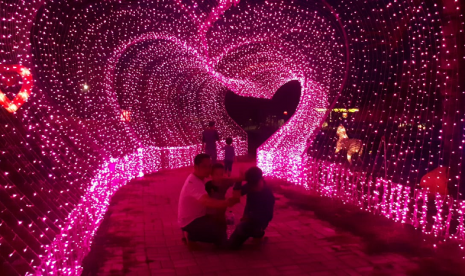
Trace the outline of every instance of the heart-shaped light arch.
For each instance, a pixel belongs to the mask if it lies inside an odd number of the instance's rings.
[[[0,139],[6,136],[9,148],[3,150],[0,179],[7,196],[0,204],[0,209],[11,213],[11,219],[0,224],[0,230],[10,233],[12,238],[5,237],[0,245],[7,264],[19,274],[30,272],[71,275],[80,273],[80,260],[85,256],[114,191],[133,177],[162,169],[189,165],[194,154],[198,152],[198,137],[204,121],[219,118],[225,130],[232,129],[222,117],[226,113],[207,111],[184,113],[185,109],[165,110],[162,114],[167,120],[183,118],[190,123],[156,131],[139,122],[147,114],[153,117],[161,115],[142,111],[143,104],[157,105],[156,99],[144,102],[139,94],[130,109],[116,99],[129,91],[155,97],[165,94],[171,108],[176,100],[202,110],[191,102],[208,102],[209,109],[222,107],[220,94],[227,88],[246,96],[269,98],[281,83],[298,78],[304,90],[296,115],[260,148],[258,162],[267,174],[310,186],[325,195],[353,202],[368,210],[380,210],[383,215],[405,222],[410,219],[414,225],[428,232],[426,205],[421,207],[428,195],[415,180],[440,164],[454,170],[449,181],[452,187],[461,184],[462,153],[463,113],[459,69],[463,37],[463,11],[461,1],[369,1],[339,0],[337,8],[346,26],[341,27],[338,15],[323,1],[197,1],[193,0],[159,1],[44,1],[12,1],[0,8],[0,16],[6,22],[0,32],[0,59],[3,64],[21,64],[31,69],[35,82],[30,101],[8,117]],[[310,156],[329,160],[311,160],[306,165],[311,178],[302,183],[300,155],[305,145],[304,137],[312,137],[324,116],[311,108],[331,109],[347,76],[348,46],[344,28],[350,36],[351,78],[340,102],[341,107],[353,107],[363,103],[366,109],[359,112],[369,125],[359,124],[348,132],[349,138],[356,129],[366,136],[365,142],[374,147],[376,140],[369,137],[371,133],[384,132],[391,156],[387,158],[387,172],[408,171],[410,181],[403,177],[367,178],[357,183],[365,189],[360,195],[353,185],[349,196],[344,189],[350,184],[350,175],[332,163],[334,155],[333,134],[322,135],[323,146],[310,149]],[[150,47],[138,56],[131,49],[149,41],[135,43],[115,59],[116,73],[107,81],[107,62],[116,54],[116,46],[151,33],[176,39],[166,51],[180,56],[154,70],[148,68],[156,63]],[[464,201],[445,200],[439,196],[436,201],[437,208],[448,205],[441,214],[433,218],[434,234],[448,236],[453,220],[458,220],[457,232],[448,238],[464,240]],[[138,84],[139,75],[154,77],[158,74],[168,79],[160,86],[152,79],[138,89],[127,88]],[[403,127],[406,119],[413,124],[417,118],[423,132],[407,133]],[[378,110],[386,115],[392,126],[373,120]],[[131,68],[126,82],[121,81],[123,68]],[[120,108],[132,115],[129,120],[121,120]],[[438,104],[444,95],[448,104],[441,109]],[[184,91],[183,98],[174,97],[177,88]],[[163,133],[167,136],[154,142],[149,139]],[[423,157],[416,160],[410,156],[415,151]],[[439,140],[441,145],[423,149],[422,145],[434,145]],[[414,198],[409,197],[413,186],[417,189]],[[446,118],[438,128],[436,120]],[[387,199],[388,195],[395,196],[397,201]],[[170,118],[170,111],[180,113]],[[404,104],[408,99],[417,105]],[[138,133],[150,131],[152,136]],[[144,63],[139,68],[134,62]],[[408,215],[409,207],[415,210]]]
[[[89,185],[82,184],[82,195],[78,204],[73,205],[65,220],[57,222],[59,232],[50,243],[43,242],[45,252],[39,252],[40,259],[26,260],[38,273],[77,274],[80,270],[80,262],[87,252],[92,242],[92,238],[107,208],[109,199],[116,189],[134,177],[165,168],[174,168],[191,164],[192,156],[199,151],[194,138],[179,136],[181,144],[173,146],[157,145],[135,132],[141,112],[126,109],[118,100],[128,83],[117,87],[118,70],[125,67],[136,68],[132,63],[127,64],[125,59],[133,60],[129,49],[153,41],[164,41],[176,46],[166,50],[179,54],[181,63],[185,62],[199,73],[191,78],[201,96],[201,101],[208,100],[208,93],[215,95],[229,89],[240,95],[253,97],[270,98],[277,89],[288,81],[297,79],[302,85],[302,97],[294,117],[265,144],[259,154],[259,164],[267,174],[275,172],[277,176],[289,178],[284,169],[276,170],[284,162],[290,166],[298,166],[294,157],[303,151],[305,142],[323,118],[314,108],[327,108],[337,96],[346,73],[344,64],[347,58],[344,53],[345,44],[335,16],[319,1],[297,9],[291,4],[264,3],[251,6],[243,1],[236,6],[220,1],[230,9],[214,9],[218,14],[198,17],[194,14],[184,17],[185,9],[180,9],[178,4],[148,1],[147,9],[118,9],[119,1],[96,2],[75,12],[67,21],[66,12],[56,16],[55,10],[65,11],[73,6],[66,1],[49,1],[44,7],[40,17],[36,19],[33,37],[34,72],[39,80],[41,91],[47,96],[40,99],[51,115],[54,109],[67,111],[85,129],[83,137],[76,135],[73,129],[62,125],[69,117],[59,122],[58,129],[69,134],[79,147],[88,148],[87,137],[96,144],[103,157]],[[296,28],[287,15],[269,20],[267,13],[278,14],[284,12],[305,17]],[[183,74],[184,67],[166,73],[170,80],[179,75],[188,80],[189,73]],[[243,131],[232,125],[227,125],[224,132],[242,138]],[[196,137],[203,123],[190,118],[197,127],[189,136]],[[212,113],[205,110],[204,120],[209,116],[228,116],[225,112]],[[225,108],[218,97],[207,106]],[[202,22],[190,22],[192,18],[210,18],[206,26]],[[143,27],[131,29],[132,25],[124,22],[140,22]],[[59,30],[66,20],[69,36]],[[145,56],[144,65],[156,58],[142,52]],[[121,119],[121,115],[131,113],[129,122]],[[90,13],[102,13],[106,16],[88,17]],[[277,20],[281,22],[281,30],[273,27]],[[240,57],[240,64],[233,64],[235,55]],[[24,114],[41,113],[28,108]],[[141,92],[150,95],[153,90],[145,90]],[[85,159],[81,162],[92,162],[96,159]],[[166,13],[174,19],[166,21]],[[239,144],[239,148],[245,149],[246,144]],[[52,125],[46,119],[43,125]],[[249,14],[241,18],[236,14]],[[85,34],[79,39],[75,34]],[[213,118],[225,123],[223,118]],[[243,29],[236,33],[238,25]],[[47,214],[42,217],[51,221]],[[50,145],[56,144],[52,137]],[[155,87],[153,83],[144,87]],[[165,89],[175,89],[173,85]],[[264,22],[257,26],[256,21]],[[201,30],[199,26],[209,27]]]

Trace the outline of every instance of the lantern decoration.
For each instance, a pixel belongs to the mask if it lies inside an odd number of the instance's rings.
[[[447,180],[447,172],[445,167],[439,167],[426,174],[421,178],[420,183],[420,187],[424,189],[429,193],[433,194],[433,195],[437,194],[442,195],[448,195]]]
[[[131,121],[130,120],[130,111],[128,110],[121,110],[121,120],[127,122]]]

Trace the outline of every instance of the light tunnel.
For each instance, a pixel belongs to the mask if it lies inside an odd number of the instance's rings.
[[[409,223],[426,233],[461,241],[464,237],[464,204],[461,196],[464,119],[463,57],[464,37],[463,4],[456,1],[323,0],[315,1],[210,0],[206,1],[182,0],[151,1],[147,0],[75,1],[75,0],[0,1],[0,133],[0,265],[11,275],[80,275],[82,260],[89,251],[92,240],[115,191],[133,178],[161,170],[191,165],[193,156],[200,152],[201,133],[208,121],[215,120],[221,137],[232,137],[239,154],[247,153],[247,134],[226,114],[225,93],[230,90],[241,96],[270,99],[277,90],[289,81],[298,80],[303,91],[294,116],[257,150],[257,163],[267,177],[283,179],[317,193],[353,204],[403,223]],[[350,138],[361,140],[365,151],[356,165],[349,165],[345,157],[334,153],[337,141],[336,129],[340,124],[345,127]],[[445,174],[425,177],[446,179],[447,192],[439,192],[440,182],[427,187],[421,184],[426,174],[438,168]],[[432,224],[426,221],[426,201],[432,193],[438,210],[445,210]],[[360,110],[349,116],[330,112],[335,108]]]

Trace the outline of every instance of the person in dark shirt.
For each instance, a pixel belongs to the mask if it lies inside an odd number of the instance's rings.
[[[205,183],[205,189],[211,199],[224,200],[228,189],[232,187],[235,182],[242,181],[244,178],[243,172],[239,177],[233,178],[225,178],[225,168],[221,163],[217,163],[212,166],[211,180]],[[225,217],[226,208],[221,209],[215,208],[207,208],[207,215],[213,218],[217,221],[226,224],[226,215]],[[238,200],[240,199],[236,196],[234,197]]]
[[[212,179],[205,184],[205,189],[210,197],[216,199],[220,200],[224,200],[226,193],[229,188],[233,186],[233,181],[227,181],[224,177],[225,170],[223,164],[217,163],[212,166],[212,170],[211,177]],[[225,225],[226,225],[226,221],[225,216],[226,208],[220,209],[211,208],[207,208],[207,215],[211,216],[211,217]]]
[[[226,138],[226,146],[223,148],[225,153],[224,156],[224,162],[225,170],[229,177],[231,176],[233,163],[235,160],[236,159],[235,154],[235,149],[233,145],[232,146],[233,140],[231,137],[227,137],[229,138]]]
[[[197,241],[202,242],[214,243],[221,248],[227,244],[227,237],[226,228],[207,215],[207,208],[225,209],[234,205],[239,201],[237,197],[231,197],[225,200],[219,200],[211,198],[205,190],[206,179],[211,173],[211,161],[209,156],[205,154],[198,154],[194,159],[194,172],[188,176],[181,190],[178,205],[178,222],[181,229],[188,234],[186,240],[188,243]]]
[[[203,131],[202,134],[202,147],[204,152],[210,156],[213,164],[217,163],[217,153],[216,142],[219,141],[219,136],[218,132],[215,128],[215,121],[210,121],[209,124],[208,128]]]
[[[241,197],[239,196],[247,195],[246,205],[244,211],[243,217],[230,238],[229,242],[231,249],[238,249],[250,237],[259,239],[264,237],[266,228],[273,217],[275,198],[270,188],[266,184],[263,178],[261,169],[257,167],[251,167],[245,174],[246,185],[242,185],[242,182],[237,182],[234,187],[234,196]]]

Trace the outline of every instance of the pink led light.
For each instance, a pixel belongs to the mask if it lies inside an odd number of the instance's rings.
[[[113,193],[132,178],[163,169],[190,165],[192,156],[199,151],[200,134],[207,121],[215,119],[222,138],[232,136],[239,154],[246,154],[247,145],[246,134],[228,117],[224,107],[224,94],[227,89],[244,96],[270,98],[280,86],[291,80],[298,80],[302,88],[300,101],[294,116],[258,149],[257,162],[267,176],[284,179],[325,196],[356,205],[365,210],[381,214],[403,223],[411,223],[423,232],[464,240],[463,202],[458,193],[463,178],[461,174],[464,134],[463,86],[459,75],[464,21],[459,1],[364,1],[342,0],[333,8],[324,1],[266,1],[262,2],[236,1],[93,1],[77,6],[75,1],[31,0],[6,3],[0,7],[0,65],[18,64],[30,69],[34,80],[34,87],[25,103],[13,114],[2,111],[0,178],[2,193],[0,211],[8,213],[9,221],[0,221],[1,230],[13,238],[0,238],[0,253],[14,273],[76,275]],[[359,113],[341,112],[337,123],[345,124],[349,137],[358,134],[366,146],[365,155],[371,155],[357,171],[341,162],[334,153],[334,135],[322,129],[323,123],[335,119],[326,111],[336,108],[360,108]],[[428,221],[427,204],[430,192],[421,189],[419,179],[439,166],[446,167],[449,195],[445,197],[434,195],[432,201],[440,211],[431,225]],[[1,76],[2,93],[12,100],[24,84],[10,76]],[[449,236],[450,222],[458,220],[457,231]],[[384,145],[378,144],[379,135],[383,135]]]
[[[198,152],[201,145],[188,146],[173,148],[161,148],[151,147],[138,149],[135,153],[119,158],[104,162],[91,182],[92,184],[85,193],[77,207],[71,212],[61,232],[54,240],[51,244],[46,246],[46,255],[34,275],[79,275],[82,269],[79,262],[86,256],[92,243],[92,239],[101,222],[109,204],[110,199],[115,192],[133,178],[142,176],[146,173],[151,172],[155,172],[162,169],[169,169],[192,165],[193,158]],[[69,267],[69,260],[74,260],[74,267]],[[74,240],[79,240],[79,243],[70,242]],[[76,257],[76,253],[81,254]]]
[[[463,14],[459,11],[457,1],[443,1],[434,5],[414,4],[407,1],[397,1],[390,3],[375,1],[359,3],[350,0],[340,2],[345,11],[338,9],[338,17],[343,22],[350,44],[350,75],[349,82],[336,104],[340,108],[362,107],[357,114],[348,118],[346,110],[340,118],[318,114],[300,117],[298,113],[288,122],[288,129],[283,128],[259,148],[258,163],[269,177],[281,178],[300,185],[302,179],[308,180],[303,185],[324,196],[332,197],[335,192],[343,202],[351,202],[362,207],[367,206],[366,210],[376,212],[401,223],[411,223],[426,233],[436,235],[440,238],[454,237],[450,232],[450,223],[459,211],[463,197],[459,193],[461,183],[464,125],[463,92],[459,78],[460,69],[457,61],[463,54],[463,45],[458,45],[456,38],[464,36]],[[334,154],[336,136],[334,129],[339,124],[351,126],[347,133],[357,133],[370,150],[362,155],[362,166],[348,169],[348,165]],[[440,171],[449,175],[437,177],[448,181],[449,195],[445,199],[431,191],[444,191],[443,185],[435,178],[431,180],[432,190],[420,187],[420,179],[428,172],[440,166],[447,168]],[[294,155],[301,156],[306,168],[292,174],[288,173]],[[428,194],[439,211],[436,215],[432,209],[428,215]],[[302,132],[305,138],[310,137],[313,142],[303,148]],[[311,106],[315,99],[306,102],[302,99],[301,104]],[[327,126],[333,124],[324,131],[318,131],[318,126]],[[460,226],[464,222],[461,214],[457,217]],[[434,223],[428,223],[429,216],[433,216]],[[444,140],[444,132],[448,133],[448,141]],[[314,129],[311,121],[315,118]],[[339,176],[333,176],[335,170]],[[459,226],[459,233],[464,230]]]

